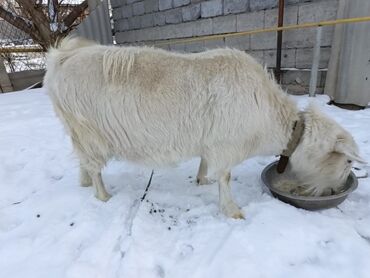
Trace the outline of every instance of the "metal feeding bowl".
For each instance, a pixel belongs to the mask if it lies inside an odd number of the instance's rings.
[[[271,192],[273,196],[284,202],[292,205],[296,207],[301,208],[308,210],[318,210],[330,208],[334,207],[338,205],[344,201],[350,193],[356,189],[358,185],[358,181],[356,177],[352,170],[343,188],[340,193],[332,195],[316,197],[295,195],[285,191],[283,191],[275,187],[277,181],[282,179],[283,174],[279,174],[276,169],[278,161],[276,161],[266,166],[261,175],[262,180],[264,184],[268,187]]]

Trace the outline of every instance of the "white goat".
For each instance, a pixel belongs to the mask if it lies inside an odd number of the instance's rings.
[[[217,177],[219,185],[219,200],[221,211],[228,216],[236,218],[243,217],[241,211],[232,199],[230,187],[230,169],[242,161],[253,156],[280,154],[291,140],[293,124],[300,118],[296,106],[274,81],[262,66],[246,53],[237,50],[223,49],[212,50],[197,54],[181,54],[148,47],[127,47],[103,46],[78,38],[68,38],[63,40],[58,48],[49,50],[44,84],[52,100],[56,112],[63,122],[72,139],[73,146],[80,160],[82,186],[94,185],[97,198],[106,202],[110,196],[105,190],[101,176],[101,168],[113,157],[156,167],[170,164],[197,156],[202,158],[197,178],[201,184],[207,182],[207,168]],[[305,130],[300,143],[290,159],[291,169],[319,195],[326,185],[337,185],[345,180],[349,173],[352,160],[360,160],[356,144],[348,132],[322,114],[315,107],[310,107],[304,112]]]

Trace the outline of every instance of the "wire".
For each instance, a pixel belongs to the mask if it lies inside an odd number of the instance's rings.
[[[154,170],[152,170],[151,175],[145,190],[143,195],[140,201],[143,202],[148,192],[149,188],[151,184],[152,179],[154,172]]]
[[[327,26],[339,24],[344,24],[370,21],[370,16],[366,17],[361,17],[340,19],[328,21],[314,22],[292,25],[288,25],[280,27],[274,27],[263,29],[259,29],[239,32],[211,35],[180,39],[172,39],[152,44],[152,45],[157,46],[171,44],[176,44],[193,42],[198,41],[205,41],[212,40],[229,37],[235,37],[247,35],[251,35],[260,33],[281,31],[288,30],[307,28],[317,27],[322,26]]]

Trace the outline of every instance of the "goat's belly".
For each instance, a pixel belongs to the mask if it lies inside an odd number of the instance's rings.
[[[133,162],[153,167],[158,167],[175,166],[177,163],[188,160],[192,158],[200,155],[199,151],[195,150],[200,148],[197,148],[195,144],[187,146],[173,146],[172,144],[164,142],[161,146],[155,145],[151,145],[149,141],[145,146],[132,146],[128,148],[122,149],[118,149],[114,152],[116,158]]]

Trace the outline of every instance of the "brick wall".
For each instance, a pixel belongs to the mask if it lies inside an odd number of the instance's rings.
[[[118,44],[152,44],[158,42],[167,42],[165,40],[251,30],[276,26],[278,13],[277,6],[278,0],[141,0],[111,0],[115,30],[115,37]],[[282,68],[295,68],[295,71],[288,70],[284,73],[282,82],[292,91],[306,91],[308,86],[310,73],[307,69],[311,67],[313,45],[315,40],[315,28],[283,32]],[[197,52],[207,49],[226,46],[240,49],[246,51],[255,57],[262,63],[270,67],[275,66],[276,52],[276,33],[265,33],[249,36],[220,39],[213,41],[204,41],[182,44],[166,44],[160,47],[174,51]],[[338,0],[286,0],[284,23],[286,25],[335,19],[336,15]],[[325,73],[330,55],[330,48],[333,32],[333,27],[323,27],[320,67],[323,71],[319,72],[318,83],[322,88],[325,81]]]

